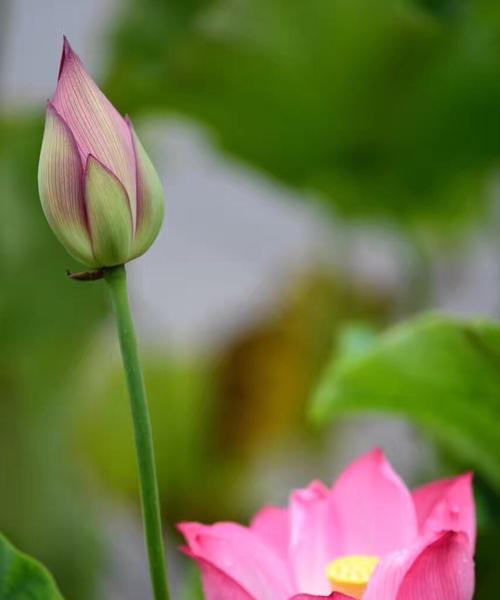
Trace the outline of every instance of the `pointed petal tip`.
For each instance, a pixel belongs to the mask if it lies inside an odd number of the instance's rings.
[[[67,123],[66,121],[61,114],[52,100],[50,100],[47,104],[47,114],[49,114],[53,116],[63,123],[66,128],[67,128],[73,138],[73,135],[69,128]]]
[[[450,478],[450,482],[457,483],[462,483],[472,487],[474,483],[475,474],[474,471],[470,470],[471,471],[466,471],[458,475],[453,478]]]
[[[470,471],[454,477],[428,483],[413,490],[412,495],[419,526],[419,530],[422,534],[446,530],[463,531],[467,533],[472,548],[475,548],[476,536],[476,513],[473,489],[473,472]]]
[[[366,456],[372,456],[376,459],[380,461],[386,461],[387,459],[386,454],[384,450],[381,446],[376,446],[372,451],[367,453]]]
[[[372,449],[360,455],[355,459],[348,465],[347,469],[354,465],[373,464],[380,466],[387,465],[392,468],[392,467],[384,449],[380,446],[377,446]]]
[[[309,502],[317,500],[323,499],[329,494],[329,490],[322,481],[318,480],[312,480],[307,487],[303,488],[299,488],[292,491],[290,496],[292,500],[300,502]]]
[[[184,535],[188,532],[189,532],[191,527],[193,524],[192,522],[184,521],[183,521],[176,524],[176,529]]]
[[[61,56],[59,69],[58,76],[58,81],[60,80],[67,63],[71,60],[75,59],[79,60],[78,55],[74,51],[67,37],[63,34],[63,47]]]
[[[92,163],[97,163],[105,168],[102,164],[94,155],[89,153],[86,158],[84,170],[87,172]]]
[[[441,545],[450,545],[455,544],[460,545],[467,548],[471,550],[471,554],[473,554],[470,543],[470,536],[466,531],[462,530],[458,531],[454,530],[444,530],[436,535],[438,536],[434,543],[438,546]]]
[[[60,80],[65,64],[68,58],[72,53],[72,49],[66,36],[63,34],[63,46],[58,74],[58,80]]]
[[[119,177],[109,168],[93,154],[88,154],[85,162],[84,169],[84,176],[86,175],[90,167],[97,166],[101,167],[105,171],[114,179],[117,181],[124,190],[128,199],[128,194],[126,191],[125,187]]]
[[[60,116],[56,108],[51,100],[50,99],[47,103],[47,113],[50,113],[56,116]]]
[[[131,142],[132,146],[132,150],[134,157],[135,162],[137,159],[137,151],[135,147],[135,140],[134,142],[135,131],[134,127],[129,115],[125,114],[123,117],[123,122],[124,120]]]
[[[206,526],[200,523],[194,522],[185,521],[177,524],[176,527],[180,533],[184,536],[188,547],[190,551],[194,551],[198,546],[198,542],[199,540],[198,536],[206,530]]]
[[[387,457],[385,451],[382,446],[376,446],[371,449],[360,454],[351,462],[355,462],[358,460],[365,460],[372,459],[378,461],[382,461],[387,460]]]
[[[197,560],[198,556],[189,546],[184,544],[185,545],[178,546],[179,551],[186,556],[194,560]]]
[[[332,496],[339,525],[343,531],[342,551],[346,554],[382,555],[406,546],[414,540],[417,534],[417,521],[413,499],[407,487],[392,467],[381,448],[376,448],[360,456],[346,467],[332,486]]]

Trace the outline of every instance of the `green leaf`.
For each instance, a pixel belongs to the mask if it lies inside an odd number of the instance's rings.
[[[63,600],[58,590],[55,582],[51,575],[40,563],[23,553],[18,551],[0,533],[0,600]]]
[[[440,443],[467,465],[483,474],[496,489],[500,490],[500,346],[500,325],[486,321],[467,321],[440,315],[428,315],[396,327],[382,336],[367,353],[333,359],[321,380],[312,404],[312,418],[319,423],[348,412],[359,411],[383,411],[404,415],[425,428]]]
[[[108,90],[117,104],[133,112],[162,111],[187,114],[205,123],[222,148],[287,184],[306,191],[304,199],[319,197],[338,214],[357,218],[367,215],[411,224],[434,223],[446,230],[480,215],[487,205],[488,183],[500,156],[499,80],[500,56],[496,43],[500,30],[500,12],[494,0],[469,1],[463,0],[290,0],[243,0],[239,2],[217,2],[213,0],[130,0],[115,39],[115,54],[108,80]]]
[[[338,351],[344,359],[358,358],[365,355],[374,345],[377,339],[377,335],[373,328],[362,323],[351,323],[340,330],[338,338]]]

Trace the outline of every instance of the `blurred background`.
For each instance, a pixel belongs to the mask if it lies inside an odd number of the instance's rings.
[[[408,415],[379,412],[375,400],[369,411],[348,412],[320,427],[311,424],[307,411],[321,374],[337,355],[371,344],[385,328],[430,308],[495,318],[500,313],[500,6],[496,0],[267,0],[0,0],[0,529],[19,547],[43,561],[54,573],[68,600],[133,600],[150,596],[142,538],[130,419],[114,331],[103,282],[80,284],[65,279],[65,268],[78,269],[51,234],[39,207],[36,173],[46,103],[54,91],[64,33],[119,111],[130,114],[160,173],[166,189],[166,223],[149,254],[130,265],[129,274],[152,408],[161,492],[176,599],[193,600],[200,598],[196,573],[176,548],[182,543],[173,526],[180,520],[247,520],[263,503],[284,503],[290,490],[318,477],[330,483],[350,459],[379,444],[409,484],[474,468],[480,519],[477,598],[493,598],[497,584],[495,557],[500,526],[500,473],[492,457],[480,457],[452,430],[448,446],[431,428],[420,428],[418,401]]]

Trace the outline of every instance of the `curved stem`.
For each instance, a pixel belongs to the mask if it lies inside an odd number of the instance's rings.
[[[155,600],[170,600],[167,581],[167,571],[163,541],[152,433],[143,375],[139,359],[134,325],[129,304],[125,266],[119,266],[105,269],[104,277],[109,286],[116,319],[132,414],[140,482],[141,500],[150,571]]]

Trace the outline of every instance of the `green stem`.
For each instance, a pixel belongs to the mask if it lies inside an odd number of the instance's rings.
[[[104,276],[109,286],[116,319],[133,420],[136,449],[139,471],[142,509],[150,571],[155,600],[169,600],[166,565],[163,541],[152,433],[143,375],[139,359],[135,331],[128,298],[126,273],[124,265],[105,269]]]

